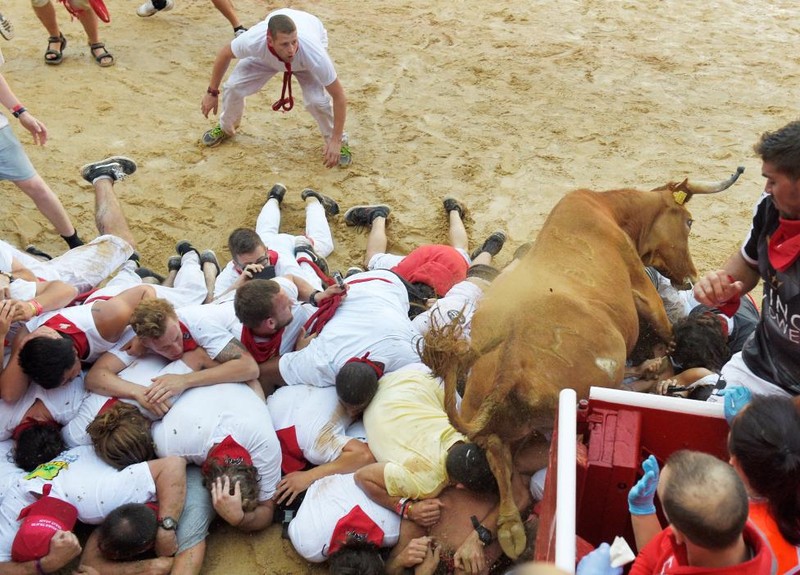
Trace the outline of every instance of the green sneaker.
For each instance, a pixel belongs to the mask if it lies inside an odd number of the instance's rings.
[[[203,134],[202,139],[203,144],[208,147],[214,147],[220,144],[225,140],[229,138],[230,136],[222,130],[221,126],[218,123],[217,125]]]
[[[340,152],[339,167],[345,167],[350,165],[352,161],[352,154],[350,149],[348,145],[342,145]]]

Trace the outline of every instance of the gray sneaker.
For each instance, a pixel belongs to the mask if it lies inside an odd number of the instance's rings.
[[[326,215],[331,216],[337,215],[340,211],[338,203],[333,199],[310,188],[305,188],[301,193],[301,197],[304,201],[309,197],[313,197],[317,199],[324,208]]]
[[[506,240],[506,235],[503,231],[499,230],[491,234],[484,242],[482,246],[473,251],[470,258],[474,260],[481,252],[487,252],[494,256],[496,256],[501,250]]]
[[[349,147],[349,139],[346,133],[342,138],[342,145],[340,149],[339,167],[345,167],[349,166],[352,162],[352,153]]]
[[[465,210],[463,206],[460,201],[452,197],[448,197],[443,200],[443,205],[446,212],[448,216],[451,211],[455,210],[459,212],[459,216],[463,221],[465,214]]]
[[[202,137],[202,143],[208,147],[215,147],[231,136],[224,132],[219,124],[218,124],[204,133]]]
[[[361,206],[355,206],[347,210],[344,216],[345,223],[349,226],[367,227],[370,226],[376,217],[380,217],[387,218],[392,209],[387,205],[363,205]]]
[[[275,183],[270,190],[267,197],[267,200],[276,199],[280,205],[287,191],[286,187],[280,183]]]
[[[14,28],[11,22],[0,13],[0,34],[4,39],[9,41],[14,38],[15,34]]]
[[[113,156],[100,161],[87,164],[81,168],[81,176],[90,183],[94,183],[95,180],[102,177],[107,177],[115,181],[120,181],[129,175],[133,174],[137,169],[137,165],[133,160],[123,156]]]

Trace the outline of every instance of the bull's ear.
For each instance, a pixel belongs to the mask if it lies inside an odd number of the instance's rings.
[[[691,199],[692,195],[691,193],[688,193],[684,190],[679,189],[672,191],[672,195],[675,202],[679,205],[683,205]]]

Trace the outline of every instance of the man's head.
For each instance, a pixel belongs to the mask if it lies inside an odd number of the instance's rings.
[[[234,302],[234,310],[238,319],[257,336],[266,337],[273,335],[292,321],[292,302],[288,295],[281,289],[279,284],[275,281],[254,279],[239,287],[236,291]]]
[[[267,38],[268,44],[283,62],[291,62],[298,49],[298,40],[296,26],[289,16],[279,14],[271,17],[268,22],[268,33]]]
[[[329,556],[329,575],[383,575],[386,571],[379,547],[375,544],[360,540],[356,537],[351,537],[346,543]]]
[[[754,147],[755,152],[762,158],[762,175],[766,178],[765,193],[770,194],[781,215],[789,219],[800,219],[800,121],[793,121],[774,132],[764,132]]]
[[[62,437],[59,425],[54,422],[40,422],[36,421],[14,432],[15,445],[13,453],[14,461],[17,466],[26,471],[32,471],[38,466],[51,460],[67,448]]]
[[[658,493],[663,509],[679,543],[684,540],[707,550],[724,550],[735,544],[741,535],[748,517],[748,500],[744,485],[732,467],[726,463],[708,454],[685,450],[681,450],[671,456],[662,472],[658,488]]]
[[[22,347],[19,354],[19,365],[24,373],[43,388],[48,389],[54,389],[69,382],[80,374],[81,364],[71,339],[66,337],[51,337],[44,335],[30,338]]]
[[[460,485],[472,491],[479,492],[496,492],[497,484],[483,449],[476,444],[472,443],[458,442],[449,449],[445,460],[447,474],[451,484]]]
[[[335,384],[339,401],[343,405],[349,416],[355,418],[363,412],[376,394],[378,387],[378,381],[383,374],[384,364],[370,360],[367,353],[363,358],[353,358],[345,363],[336,375]]]
[[[698,367],[702,367],[718,373],[724,364],[730,359],[730,351],[727,341],[727,325],[724,318],[712,312],[706,312],[698,315],[692,314],[677,321],[672,328],[675,342],[675,349],[670,355],[673,362],[683,370]]]
[[[219,478],[224,481],[227,476],[230,487],[229,492],[232,496],[238,482],[242,500],[242,509],[246,512],[255,510],[258,505],[259,487],[258,471],[253,465],[236,461],[207,460],[202,467],[203,484],[210,492],[215,481]]]
[[[103,557],[110,561],[128,561],[136,559],[144,553],[154,548],[158,526],[156,512],[145,504],[131,503],[120,506],[109,514],[98,527],[98,546]]]
[[[229,235],[228,242],[228,246],[235,267],[240,273],[247,265],[254,264],[268,265],[269,261],[268,250],[260,237],[254,230],[247,228],[238,228]]]
[[[171,303],[164,298],[144,299],[137,305],[132,314],[129,322],[134,331],[146,348],[170,360],[178,360],[183,354],[183,335],[177,315]]]
[[[122,469],[133,464],[155,459],[156,456],[151,434],[151,423],[135,406],[122,402],[117,402],[109,409],[101,412],[87,427],[87,431],[91,438],[97,455],[104,461],[116,469]]]

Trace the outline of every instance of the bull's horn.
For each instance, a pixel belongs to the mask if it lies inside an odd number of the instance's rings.
[[[675,191],[684,191],[690,194],[706,194],[717,193],[729,188],[732,184],[736,182],[739,177],[744,171],[744,166],[739,166],[734,174],[724,181],[718,182],[692,182],[688,179],[685,180],[675,188]]]

